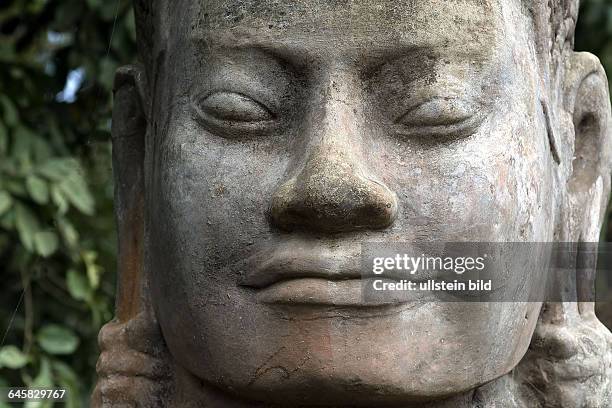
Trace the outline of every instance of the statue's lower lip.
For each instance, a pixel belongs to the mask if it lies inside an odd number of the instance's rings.
[[[290,305],[348,307],[375,307],[399,305],[414,302],[416,296],[406,297],[402,292],[389,292],[372,296],[367,294],[366,287],[372,284],[373,279],[364,279],[358,278],[338,280],[333,280],[316,277],[305,277],[279,281],[257,291],[256,298],[259,303],[283,305]]]

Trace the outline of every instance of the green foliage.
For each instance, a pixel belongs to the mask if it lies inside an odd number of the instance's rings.
[[[0,306],[0,386],[63,386],[70,390],[69,407],[87,406],[95,374],[95,364],[98,353],[96,339],[101,324],[112,318],[114,286],[115,246],[110,159],[110,110],[113,73],[119,65],[132,62],[136,54],[133,16],[129,0],[14,0],[0,3],[0,183],[0,275],[2,279]],[[59,98],[70,72],[81,69],[85,79],[73,101]]]
[[[587,51],[594,53],[599,57],[609,76],[612,74],[612,1],[608,0],[582,0],[576,34],[576,39],[575,46],[576,50]]]
[[[27,364],[28,360],[27,356],[19,349],[14,346],[11,345],[3,347],[0,351],[0,368],[5,367],[12,369],[18,369],[23,367]]]
[[[43,350],[50,354],[55,354],[59,355],[64,354],[72,354],[77,348],[79,341],[78,337],[70,330],[62,326],[50,324],[45,326],[38,331],[37,339],[39,344]]]

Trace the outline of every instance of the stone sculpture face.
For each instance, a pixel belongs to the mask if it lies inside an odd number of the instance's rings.
[[[553,160],[540,98],[540,74],[535,53],[524,45],[529,39],[529,20],[511,17],[521,11],[514,2],[492,3],[466,0],[449,2],[416,2],[395,11],[396,2],[361,2],[346,13],[346,2],[289,3],[265,2],[228,21],[223,3],[206,1],[174,39],[171,61],[157,109],[168,111],[159,128],[153,179],[147,206],[151,214],[148,245],[155,309],[171,353],[191,373],[221,387],[254,396],[272,390],[278,398],[311,399],[328,392],[371,398],[375,390],[385,390],[385,399],[445,395],[467,390],[502,375],[514,367],[527,348],[540,309],[534,305],[439,302],[370,307],[362,306],[358,284],[351,293],[336,281],[350,277],[359,266],[359,244],[364,241],[552,241],[554,227]]]
[[[189,373],[223,390],[248,398],[308,403],[360,401],[370,403],[431,400],[464,392],[508,373],[526,353],[542,304],[425,302],[394,305],[365,305],[358,287],[361,242],[456,241],[555,241],[568,224],[566,155],[564,133],[553,131],[563,116],[551,96],[551,79],[537,52],[533,22],[520,1],[304,1],[225,2],[212,0],[187,2],[168,13],[165,64],[149,82],[152,97],[148,139],[145,262],[154,310],[172,358]],[[532,273],[529,285],[544,278]]]

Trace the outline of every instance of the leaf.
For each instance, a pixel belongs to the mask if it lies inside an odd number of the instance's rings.
[[[50,364],[48,359],[43,357],[41,361],[39,372],[35,378],[28,384],[29,388],[42,388],[49,389],[54,387],[54,383]],[[44,408],[51,407],[51,401],[43,400],[32,400],[28,401],[24,404],[24,408]]]
[[[0,217],[0,227],[1,227],[6,230],[13,230],[15,227],[15,212],[14,210],[10,210],[4,214]]]
[[[12,193],[12,195],[21,197],[26,198],[27,196],[27,192],[22,181],[12,180],[14,179],[8,179],[10,180],[5,180],[4,185],[5,189],[11,193]]]
[[[36,138],[36,136],[33,131],[26,127],[20,124],[19,124],[14,128],[13,133],[11,155],[23,161],[30,160],[33,152]]]
[[[75,207],[81,212],[87,215],[93,215],[94,211],[94,200],[83,178],[79,175],[74,175],[61,182],[58,186],[74,207]]]
[[[12,369],[18,369],[24,367],[28,361],[28,357],[20,350],[15,346],[9,345],[0,349],[0,368],[5,367]]]
[[[91,287],[98,288],[100,281],[100,277],[102,274],[103,270],[96,262],[98,255],[95,251],[83,251],[82,256],[84,262],[86,266],[86,271]]]
[[[44,257],[48,257],[57,251],[59,245],[59,241],[57,236],[54,232],[50,231],[38,231],[34,236],[34,246],[38,254]]]
[[[69,204],[62,192],[57,185],[51,185],[51,197],[53,202],[58,208],[58,212],[61,214],[65,214],[69,208]]]
[[[57,221],[60,232],[62,236],[68,247],[72,248],[76,247],[78,243],[79,235],[77,231],[71,223],[64,218],[59,218]]]
[[[39,13],[43,8],[46,2],[45,0],[33,0],[29,2],[28,3],[28,11],[33,14],[35,13]]]
[[[5,213],[11,208],[13,200],[12,199],[11,195],[5,191],[0,191],[0,216],[1,216]]]
[[[5,122],[10,126],[13,126],[17,124],[19,119],[18,115],[17,110],[13,102],[5,95],[0,95],[0,103],[2,106]]]
[[[35,388],[48,388],[53,387],[54,384],[52,376],[51,367],[50,363],[48,359],[43,357],[41,361],[39,372],[37,375],[29,385],[30,387]]]
[[[49,144],[47,140],[41,138],[40,136],[36,135],[33,140],[32,148],[34,159],[36,163],[41,162],[47,161],[51,157],[52,153],[52,148],[50,144]]]
[[[77,349],[79,342],[78,337],[69,329],[65,327],[53,324],[50,324],[43,327],[38,333],[37,338],[38,342],[42,349],[48,353],[60,355],[71,354]]]
[[[87,266],[86,270],[88,278],[90,283],[93,288],[98,288],[100,283],[100,278],[102,274],[103,270],[101,267],[95,264],[92,264]]]
[[[90,8],[95,10],[99,8],[101,4],[101,0],[87,0],[87,3]]]
[[[79,378],[75,372],[70,366],[59,360],[53,360],[52,365],[53,371],[56,375],[57,381],[60,386],[67,389],[67,396],[68,400],[64,403],[66,408],[78,408],[82,405],[79,396],[79,391],[78,386],[79,382]]]
[[[70,293],[73,298],[77,300],[87,300],[90,296],[90,288],[86,277],[82,274],[73,269],[69,269],[67,273],[66,280],[67,286]]]
[[[49,199],[49,190],[47,184],[44,180],[39,177],[34,175],[29,175],[26,180],[26,187],[31,198],[37,203],[42,205],[47,203]]]
[[[39,230],[39,223],[35,215],[26,207],[20,204],[16,204],[15,213],[15,225],[22,243],[28,251],[32,252],[34,248],[34,236]]]
[[[77,374],[75,372],[70,366],[63,362],[59,360],[54,360],[52,363],[52,368],[57,374],[60,380],[72,383],[76,383],[78,380]]]
[[[6,128],[2,122],[0,122],[0,154],[5,154],[8,150],[8,133]]]
[[[41,175],[53,181],[61,181],[67,178],[73,174],[81,171],[79,164],[74,158],[52,158],[37,166],[36,171]]]

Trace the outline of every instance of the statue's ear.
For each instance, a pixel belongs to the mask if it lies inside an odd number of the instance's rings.
[[[611,152],[610,103],[606,75],[600,62],[593,54],[580,52],[573,54],[568,64],[565,78],[564,95],[566,111],[570,113],[574,129],[573,148],[573,155],[567,158],[571,161],[568,183],[568,204],[569,216],[566,236],[568,241],[579,242],[599,242],[599,233],[605,214],[610,188],[610,164]]]
[[[122,406],[158,406],[161,396],[167,394],[171,371],[164,341],[152,310],[144,266],[144,241],[145,177],[144,173],[145,141],[147,129],[144,72],[139,66],[125,66],[118,70],[115,77],[112,128],[113,168],[115,187],[115,211],[118,241],[118,258],[116,308],[116,318],[104,325],[99,334],[100,355],[97,365],[98,380],[92,396],[91,406],[96,408]]]
[[[612,335],[597,319],[594,312],[593,285],[596,269],[596,247],[587,243],[598,242],[610,190],[610,105],[606,75],[598,59],[589,53],[573,53],[567,62],[565,74],[563,111],[570,118],[563,121],[565,148],[562,155],[566,165],[561,167],[567,174],[567,192],[559,240],[579,244],[564,246],[565,267],[559,269],[560,274],[553,280],[552,301],[544,304],[528,352],[515,371],[525,398],[535,406],[557,407],[608,406],[611,397],[608,379],[612,376]],[[575,263],[574,274],[567,267],[570,261]]]
[[[116,316],[119,321],[127,321],[145,308],[146,298],[145,282],[143,270],[144,266],[144,175],[145,139],[147,126],[144,95],[145,83],[143,70],[138,66],[131,65],[122,67],[116,72],[114,88],[114,104],[112,122],[112,149],[115,190],[115,213],[117,226],[118,246],[117,294],[116,299]]]

